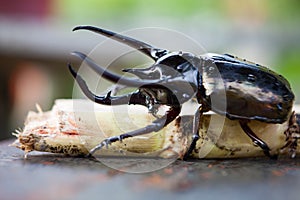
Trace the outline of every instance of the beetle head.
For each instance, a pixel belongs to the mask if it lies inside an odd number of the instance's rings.
[[[81,29],[92,31],[110,38],[132,47],[143,53],[153,59],[156,62],[148,68],[140,69],[136,68],[132,69],[124,69],[123,71],[133,74],[138,77],[138,79],[122,77],[111,72],[99,66],[84,54],[77,52],[73,53],[82,59],[94,70],[103,77],[113,82],[130,87],[136,87],[141,88],[148,93],[155,93],[158,91],[164,93],[168,97],[165,103],[168,104],[172,104],[172,98],[176,98],[180,104],[187,101],[195,96],[197,92],[199,83],[199,72],[197,67],[200,61],[200,59],[192,54],[180,52],[170,52],[167,50],[157,48],[145,43],[132,38],[99,28],[90,26],[79,26],[73,29],[76,30],[83,30]],[[154,95],[155,100],[161,100],[158,95]]]
[[[166,88],[165,93],[171,93],[166,95],[168,95],[178,99],[180,103],[184,102],[195,96],[197,92],[199,81],[199,73],[197,68],[197,64],[200,60],[197,57],[190,53],[176,52],[172,52],[165,55],[159,58],[153,65],[148,68],[142,68],[124,69],[123,71],[133,74],[142,80],[155,80],[159,82],[162,87]],[[147,89],[152,91],[161,87],[153,87]]]

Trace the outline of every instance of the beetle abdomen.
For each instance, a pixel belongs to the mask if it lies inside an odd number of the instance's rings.
[[[219,106],[222,105],[222,102],[211,105],[213,111],[224,114],[231,119],[253,119],[273,123],[282,123],[286,121],[291,112],[294,99],[294,95],[287,80],[276,73],[265,67],[247,62],[243,62],[226,55],[215,55],[211,57],[213,61],[211,66],[216,66],[220,74],[219,78],[221,78],[224,84],[223,89],[226,95],[226,111],[222,110]],[[224,102],[224,97],[222,98],[221,88],[216,88],[210,94],[211,98],[219,99]],[[207,68],[206,79],[209,77],[209,71]]]

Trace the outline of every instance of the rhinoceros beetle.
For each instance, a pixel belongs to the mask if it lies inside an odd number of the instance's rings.
[[[72,53],[80,58],[99,75],[108,80],[129,87],[135,87],[139,88],[135,92],[118,96],[112,96],[110,92],[103,96],[98,96],[92,93],[83,79],[69,63],[69,70],[76,80],[84,94],[93,101],[100,104],[109,105],[134,104],[142,105],[148,107],[149,111],[154,114],[159,106],[165,105],[170,107],[163,116],[158,118],[145,127],[126,133],[120,135],[107,138],[90,151],[90,156],[99,149],[112,143],[127,138],[158,131],[178,117],[181,111],[182,104],[194,98],[201,105],[195,113],[193,124],[193,139],[190,146],[185,155],[185,159],[194,149],[199,136],[199,121],[203,113],[211,110],[218,114],[223,115],[232,120],[239,120],[240,125],[244,132],[250,137],[252,141],[262,149],[265,155],[272,158],[276,158],[276,155],[271,155],[269,146],[255,134],[248,125],[250,120],[257,120],[269,123],[282,123],[287,121],[292,112],[292,108],[294,99],[294,95],[288,82],[285,78],[265,67],[238,58],[228,54],[221,55],[208,53],[204,55],[196,56],[190,53],[176,52],[170,52],[164,49],[160,49],[132,38],[103,29],[91,26],[78,26],[73,29],[74,31],[79,30],[89,30],[125,44],[143,53],[154,60],[154,64],[148,68],[142,69],[124,69],[123,71],[132,74],[139,78],[130,78],[119,75],[105,69],[97,64],[90,58],[84,54],[79,52]],[[213,105],[212,98],[217,99]],[[222,87],[217,86],[221,82]]]

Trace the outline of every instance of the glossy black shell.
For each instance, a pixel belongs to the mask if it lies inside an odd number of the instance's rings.
[[[286,121],[291,113],[294,99],[294,95],[288,82],[285,78],[267,68],[235,57],[227,54],[223,55],[213,54],[207,54],[202,57],[205,62],[205,66],[203,69],[203,85],[208,88],[210,84],[215,86],[214,87],[211,91],[207,90],[207,98],[203,100],[209,105],[211,109],[217,113],[225,115],[231,119],[251,119],[272,123],[282,123]],[[221,81],[225,84],[221,86],[216,86],[217,81]],[[212,98],[216,100],[212,103]]]

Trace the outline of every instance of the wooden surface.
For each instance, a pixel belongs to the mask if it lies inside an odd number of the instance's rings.
[[[0,199],[93,199],[186,199],[203,199],[207,200],[212,199],[273,199],[299,199],[300,195],[300,159],[282,159],[274,161],[267,158],[226,160],[191,160],[187,162],[179,160],[168,166],[160,170],[148,173],[132,174],[121,172],[110,168],[104,165],[99,161],[88,158],[67,157],[60,155],[32,152],[25,161],[23,151],[12,147],[7,146],[13,141],[9,140],[0,143]],[[135,164],[141,164],[141,160]],[[150,161],[147,158],[145,162]],[[124,157],[120,162],[124,161]]]

